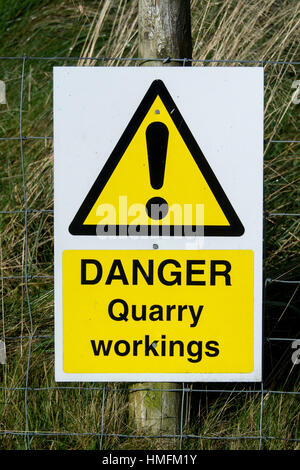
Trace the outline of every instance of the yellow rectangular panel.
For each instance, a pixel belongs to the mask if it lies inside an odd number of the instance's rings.
[[[252,373],[254,366],[253,360],[254,352],[254,255],[252,250],[201,250],[197,251],[157,250],[65,250],[63,254],[63,370],[67,373],[194,373]]]

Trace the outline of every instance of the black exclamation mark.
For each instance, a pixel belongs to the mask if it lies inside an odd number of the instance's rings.
[[[150,180],[151,185],[153,189],[158,190],[162,188],[164,181],[165,168],[169,133],[166,125],[161,122],[153,122],[146,128],[146,137],[148,157]],[[168,203],[162,197],[153,197],[146,203],[146,210],[149,217],[156,220],[164,219],[168,212]]]

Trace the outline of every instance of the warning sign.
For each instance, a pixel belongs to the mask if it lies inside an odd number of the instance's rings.
[[[100,251],[68,250],[63,253],[64,358],[63,363],[64,371],[71,373],[88,372],[92,373],[107,372],[121,373],[125,369],[130,373],[141,373],[145,371],[152,373],[248,373],[253,371],[253,252],[231,250],[177,251],[143,250],[138,257],[136,251],[126,250],[121,253],[117,251]]]
[[[69,230],[72,235],[146,235],[161,234],[189,236],[195,235],[214,236],[241,236],[245,229],[179,111],[162,80],[154,80],[82,204],[71,224]],[[157,226],[163,227],[159,233]]]
[[[153,382],[253,382],[262,380],[262,300],[263,128],[263,67],[56,67],[54,71],[54,230],[55,264],[55,377],[56,381]]]

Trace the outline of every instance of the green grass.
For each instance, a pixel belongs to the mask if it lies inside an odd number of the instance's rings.
[[[104,449],[162,448],[178,448],[179,441],[137,437],[128,417],[128,391],[125,384],[108,384],[103,396],[101,384],[68,384],[76,388],[63,388],[54,382],[53,303],[53,153],[52,139],[24,140],[25,184],[28,207],[39,211],[28,213],[28,274],[51,277],[29,279],[28,289],[34,337],[30,348],[31,325],[24,279],[10,277],[24,275],[25,251],[25,213],[0,213],[1,307],[1,337],[6,337],[7,364],[0,367],[0,449],[24,449],[28,445],[25,435],[25,385],[28,377],[27,405],[30,431],[41,433],[31,439],[31,449],[98,449],[101,443]],[[91,1],[24,1],[0,2],[0,56],[73,57],[137,57],[137,2],[123,0]],[[270,438],[262,440],[262,449],[299,449],[299,409],[297,396],[267,393],[264,397],[262,428],[260,430],[261,406],[261,393],[253,393],[253,385],[239,385],[235,387],[248,393],[230,393],[194,392],[186,394],[184,432],[188,437],[182,441],[183,449],[255,449],[259,447],[261,434]],[[192,1],[194,59],[278,60],[291,61],[299,60],[299,3],[295,0],[240,0]],[[265,143],[265,208],[268,213],[299,213],[300,145],[295,143]],[[265,140],[299,140],[299,106],[291,102],[293,81],[299,80],[299,66],[267,64],[265,68]],[[77,65],[77,60],[26,60],[25,67],[22,113],[23,136],[52,136],[52,66],[57,65]],[[290,280],[299,279],[299,217],[267,215],[265,223],[265,278]],[[265,305],[265,336],[295,338],[299,335],[299,285],[268,284]],[[19,140],[0,141],[1,185],[1,211],[22,211],[24,207],[24,193]],[[265,345],[265,388],[286,391],[299,390],[299,367],[291,364],[292,344],[269,341]],[[0,137],[18,137],[22,59],[14,60],[0,60],[0,79],[6,82],[8,104],[0,105]],[[117,60],[110,60],[109,65],[129,65]],[[96,61],[84,60],[79,65],[95,65]],[[108,435],[101,440],[101,426]],[[202,388],[200,384],[194,384],[191,390]],[[27,371],[28,353],[30,352],[30,367]],[[51,212],[40,212],[41,208]]]

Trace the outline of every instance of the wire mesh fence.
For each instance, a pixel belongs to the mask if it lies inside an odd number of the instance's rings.
[[[93,57],[0,57],[0,78],[6,85],[1,111],[0,141],[2,173],[1,182],[1,335],[2,355],[0,395],[0,434],[3,448],[50,449],[98,449],[159,448],[167,443],[174,449],[230,449],[299,448],[299,310],[299,290],[298,249],[300,220],[299,201],[299,145],[297,123],[299,83],[297,79],[300,61],[286,61],[159,59],[164,64],[174,61],[182,66],[260,66],[265,68],[265,99],[266,111],[265,134],[265,164],[264,313],[264,380],[258,384],[183,384],[167,393],[180,393],[181,411],[179,431],[173,435],[139,434],[130,424],[128,417],[128,385],[120,383],[73,383],[65,386],[54,382],[53,311],[53,218],[52,69],[53,65],[138,66],[154,59]]]

